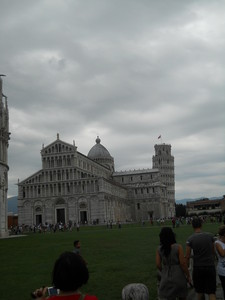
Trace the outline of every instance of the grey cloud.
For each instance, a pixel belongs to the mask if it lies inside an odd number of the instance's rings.
[[[224,193],[224,173],[221,167],[224,163],[224,85],[225,73],[223,68],[224,62],[225,35],[223,9],[225,5],[223,1],[214,2],[210,1],[187,1],[174,0],[169,2],[141,0],[107,1],[100,0],[32,1],[28,0],[10,1],[2,0],[0,16],[1,17],[0,36],[4,37],[4,42],[0,44],[0,57],[1,73],[8,74],[4,81],[4,93],[8,96],[10,115],[10,129],[12,133],[9,149],[9,194],[14,195],[16,191],[15,178],[23,179],[40,168],[40,151],[42,143],[47,144],[55,140],[57,131],[63,140],[71,142],[75,139],[79,151],[86,154],[94,144],[96,136],[100,135],[103,144],[115,158],[116,168],[122,169],[152,167],[151,161],[158,135],[162,134],[163,142],[170,143],[175,157],[177,197],[217,196]]]

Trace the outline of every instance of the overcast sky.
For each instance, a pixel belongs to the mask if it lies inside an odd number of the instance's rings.
[[[17,195],[17,181],[24,179],[41,169],[41,159],[40,152],[42,144],[47,145],[55,140],[58,132],[61,140],[72,144],[74,139],[79,152],[86,155],[95,142],[97,134],[114,159],[116,171],[146,168],[152,168],[152,158],[155,144],[163,142],[172,146],[172,153],[175,159],[176,199],[221,196],[225,194],[225,43],[225,0],[156,0],[0,0],[0,73],[8,75],[3,80],[3,91],[8,97],[11,138],[9,145],[9,184],[8,197]],[[162,140],[157,139],[161,133]]]

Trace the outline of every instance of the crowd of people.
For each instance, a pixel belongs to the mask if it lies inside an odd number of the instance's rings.
[[[67,223],[69,224],[65,224],[61,222],[59,222],[55,224],[46,223],[44,224],[41,223],[36,225],[30,226],[23,224],[21,225],[11,226],[10,230],[10,234],[21,234],[29,232],[38,233],[54,232],[54,233],[58,231],[64,232],[65,231],[71,231],[75,228],[79,231],[80,224],[77,222],[72,223],[71,221]]]
[[[158,291],[159,297],[161,299],[173,299],[186,300],[188,293],[188,285],[194,287],[198,300],[205,300],[205,294],[207,294],[209,300],[216,300],[216,268],[215,263],[217,260],[217,271],[222,285],[224,300],[225,298],[225,225],[222,225],[219,229],[217,238],[211,233],[202,231],[203,220],[200,218],[192,218],[192,225],[194,232],[186,241],[186,249],[185,254],[181,245],[176,242],[175,235],[171,227],[162,227],[159,237],[160,239],[160,245],[157,250],[156,255],[156,264],[160,274],[160,279]],[[193,261],[193,269],[191,275],[189,268],[191,258]]]
[[[177,243],[173,227],[162,227],[159,236],[159,245],[156,251],[156,264],[159,274],[158,296],[160,300],[186,300],[188,293],[188,287],[193,287],[197,296],[197,300],[204,300],[207,293],[209,300],[216,300],[216,272],[220,278],[225,300],[225,224],[219,228],[217,239],[213,234],[202,231],[203,220],[200,218],[192,218],[193,234],[186,239],[186,250],[185,252],[181,244]],[[51,296],[51,300],[98,300],[97,296],[93,295],[86,295],[81,293],[80,288],[89,280],[89,274],[86,261],[81,257],[81,244],[79,240],[74,240],[74,249],[70,252],[66,252],[62,253],[55,263],[52,273],[52,283],[54,288],[55,294]],[[149,294],[148,289],[143,283],[133,283],[124,287],[122,291],[122,300],[149,300]],[[36,290],[32,293],[32,297],[41,300],[48,299],[49,295],[47,287],[43,287]],[[193,260],[193,269],[190,273],[190,260]],[[215,264],[215,256],[216,258],[217,268]]]
[[[59,222],[55,224],[46,223],[44,224],[41,223],[36,225],[24,225],[26,224],[11,226],[10,229],[10,235],[17,235],[25,233],[43,233],[52,232],[50,233],[71,231],[75,230],[78,231],[80,230],[80,226],[93,225],[93,226],[100,225],[95,219],[90,225],[86,222],[75,222],[69,221],[66,225],[66,223]],[[108,228],[112,229],[116,227],[120,229],[122,228],[122,225],[120,221],[115,222],[111,221],[104,222],[105,225],[106,223],[106,228]]]

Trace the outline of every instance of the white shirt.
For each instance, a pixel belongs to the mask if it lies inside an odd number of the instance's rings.
[[[218,257],[217,269],[218,275],[223,276],[225,276],[225,257],[221,257],[216,249],[217,259]],[[225,249],[225,243],[221,242],[223,241],[217,240],[216,239],[215,244],[217,243],[220,244],[223,249],[224,251]]]

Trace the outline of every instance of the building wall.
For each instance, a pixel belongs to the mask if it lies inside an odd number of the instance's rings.
[[[160,181],[160,173],[158,169],[147,169],[145,170],[141,170],[122,172],[116,172],[113,177],[115,181],[126,187],[128,191],[131,202],[133,207],[132,212],[132,219],[140,221],[143,220],[149,220],[152,218],[156,219],[161,218],[168,218],[167,210],[165,208],[164,202],[166,202],[167,193],[166,188]]]
[[[7,97],[3,95],[2,84],[2,79],[0,75],[0,237],[4,237],[8,235],[8,228],[7,207],[7,203],[8,181],[8,169],[9,171],[8,162],[8,143],[10,134],[9,131],[9,121],[7,101]],[[3,101],[3,98],[5,98],[5,101]]]
[[[186,211],[188,215],[199,215],[207,213],[210,214],[224,214],[225,212],[225,197],[224,195],[222,199],[214,200],[209,200],[208,198],[194,201],[188,202],[187,201],[186,207]]]
[[[18,208],[19,224],[32,225],[40,223],[46,223],[54,224],[60,221],[63,223],[74,222],[86,222],[91,223],[96,222],[102,224],[109,221],[118,222],[148,220],[152,217],[155,218],[166,218],[170,216],[171,199],[168,199],[167,191],[167,187],[161,180],[162,177],[159,169],[151,169],[122,172],[111,172],[114,168],[114,163],[112,157],[110,167],[108,167],[108,160],[101,158],[101,165],[98,159],[94,160],[78,152],[75,144],[70,144],[60,141],[58,134],[56,139],[53,143],[41,149],[42,169],[22,181],[18,185]]]
[[[8,215],[8,229],[10,229],[10,228],[18,226],[18,215]]]
[[[154,145],[155,150],[155,154],[152,159],[153,163],[153,168],[155,168],[159,169],[160,175],[160,181],[166,186],[167,190],[168,208],[167,206],[168,213],[171,217],[175,215],[175,185],[174,158],[171,154],[171,145],[164,144]]]

